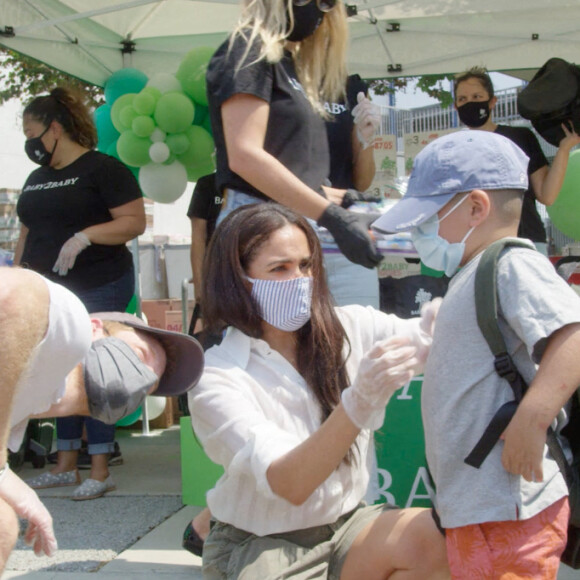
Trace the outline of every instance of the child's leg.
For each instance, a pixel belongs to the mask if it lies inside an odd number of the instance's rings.
[[[445,530],[448,559],[453,579],[463,579],[478,580],[532,578],[536,580],[556,580],[561,555],[566,544],[569,509],[567,497],[559,500],[535,516],[527,520],[496,522],[490,522]]]

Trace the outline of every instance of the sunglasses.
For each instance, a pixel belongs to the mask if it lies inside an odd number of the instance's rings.
[[[337,0],[316,0],[317,8],[322,12],[328,12],[334,8]],[[313,0],[293,0],[293,5],[298,7],[305,6]]]

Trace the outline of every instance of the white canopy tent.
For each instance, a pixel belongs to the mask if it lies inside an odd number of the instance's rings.
[[[580,2],[576,0],[406,0],[347,0],[351,37],[348,70],[365,78],[378,78],[459,72],[475,64],[485,65],[488,69],[527,78],[550,57],[558,56],[574,63],[580,53]],[[234,26],[239,12],[239,0],[4,0],[0,0],[0,44],[35,58],[78,77],[102,86],[113,72],[127,66],[135,67],[150,76],[158,72],[174,72],[185,53],[197,46],[217,46]]]

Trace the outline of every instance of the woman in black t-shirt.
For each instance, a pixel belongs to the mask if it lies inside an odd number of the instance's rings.
[[[93,150],[97,143],[97,133],[90,113],[79,95],[65,88],[55,88],[50,94],[33,99],[23,111],[23,127],[26,138],[25,148],[30,159],[42,166],[30,174],[19,197],[17,211],[22,227],[15,255],[15,264],[29,268],[66,287],[79,297],[89,312],[106,311],[124,311],[134,293],[135,281],[132,257],[125,244],[145,231],[146,221],[142,196],[136,180],[128,168],[114,158]],[[33,487],[56,487],[81,483],[77,468],[78,451],[81,447],[82,429],[86,427],[91,467],[90,477],[73,492],[73,499],[81,500],[99,497],[114,487],[108,471],[109,456],[114,450],[115,425],[107,425],[91,417],[76,417],[57,418],[57,464],[51,471],[36,478]]]
[[[572,148],[580,143],[580,136],[563,125],[565,136],[560,143],[551,168],[535,135],[529,128],[497,124],[492,120],[491,113],[497,103],[492,82],[486,70],[480,67],[473,67],[467,71],[456,77],[454,82],[455,104],[460,120],[471,129],[491,131],[507,137],[520,147],[529,158],[528,172],[529,180],[529,189],[525,191],[518,236],[532,240],[539,250],[547,255],[547,244],[545,228],[536,207],[536,200],[545,205],[552,205],[558,197],[565,176],[569,154]]]
[[[223,215],[240,205],[261,200],[274,200],[314,220],[330,231],[343,254],[352,261],[372,269],[381,259],[368,233],[368,225],[362,216],[350,213],[327,199],[340,199],[344,192],[322,186],[329,174],[329,155],[324,124],[324,101],[337,101],[343,96],[346,83],[345,57],[347,29],[345,8],[338,0],[256,0],[244,5],[238,25],[230,37],[217,49],[208,66],[207,79],[209,109],[217,156],[217,186],[225,195]]]

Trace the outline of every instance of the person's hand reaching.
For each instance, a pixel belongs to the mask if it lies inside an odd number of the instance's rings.
[[[362,91],[357,94],[358,104],[353,108],[352,113],[358,138],[364,149],[368,148],[374,142],[374,138],[380,126],[380,122],[381,116],[379,107],[368,99]]]
[[[375,219],[375,217],[348,211],[331,202],[316,223],[329,231],[344,256],[354,263],[359,264],[367,268],[372,269],[380,263],[383,257],[376,247],[369,234],[370,221]]]
[[[342,404],[347,414],[353,423],[362,430],[366,428],[376,430],[383,424],[385,408],[393,393],[411,380],[414,374],[413,370],[418,363],[416,357],[417,349],[408,338],[396,336],[378,343],[365,355],[361,361],[357,375],[352,385],[342,392]]]
[[[68,272],[73,267],[77,257],[81,252],[91,245],[91,243],[87,236],[82,232],[77,232],[63,244],[52,270],[61,276],[65,276]]]
[[[52,517],[37,495],[35,491],[10,470],[7,464],[0,474],[0,497],[13,508],[18,516],[28,521],[28,526],[23,539],[27,545],[32,546],[37,557],[43,555],[52,556],[57,549],[57,542],[54,534]]]

